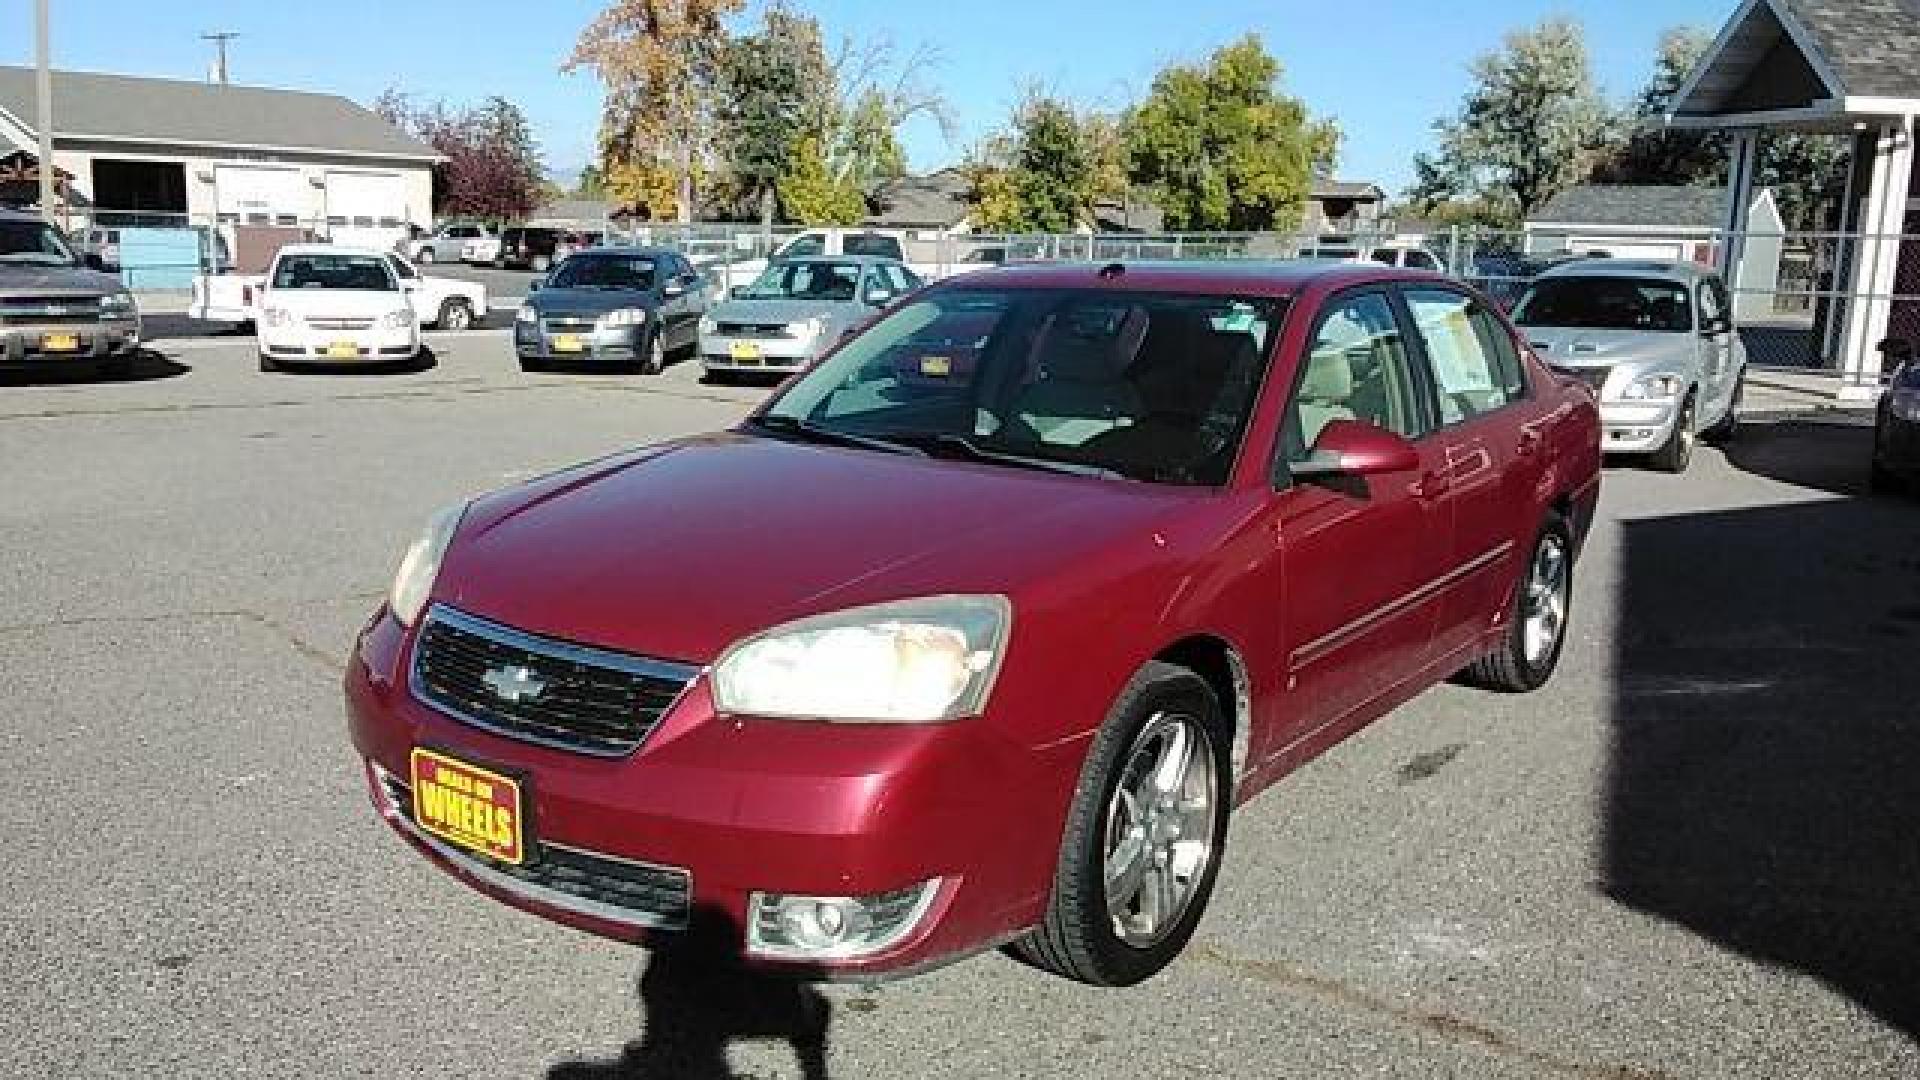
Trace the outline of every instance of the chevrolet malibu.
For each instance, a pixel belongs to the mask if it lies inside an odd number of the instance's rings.
[[[440,512],[406,552],[388,598],[359,636],[345,684],[350,727],[378,814],[428,860],[493,898],[586,931],[651,944],[721,916],[751,964],[832,979],[913,972],[1004,943],[1031,963],[1091,984],[1133,985],[1168,965],[1193,935],[1221,868],[1231,810],[1333,744],[1439,681],[1458,676],[1496,691],[1529,692],[1549,680],[1565,642],[1573,568],[1599,492],[1599,429],[1593,394],[1549,371],[1480,295],[1435,277],[1375,265],[1008,266],[955,278],[911,297],[800,376],[737,429],[616,454]],[[934,325],[959,320],[981,329],[970,370],[938,393],[938,371],[902,361]]]

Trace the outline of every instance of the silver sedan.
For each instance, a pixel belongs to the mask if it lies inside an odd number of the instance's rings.
[[[704,368],[711,374],[784,373],[803,368],[896,298],[919,287],[920,279],[897,260],[875,257],[837,256],[789,259],[773,263],[750,285],[734,290],[728,299],[712,307],[700,324],[699,350]]]

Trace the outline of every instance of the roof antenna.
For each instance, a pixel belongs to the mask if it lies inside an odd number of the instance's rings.
[[[1098,272],[1098,277],[1102,280],[1114,280],[1124,275],[1126,271],[1124,264],[1119,262],[1113,262],[1102,267]]]

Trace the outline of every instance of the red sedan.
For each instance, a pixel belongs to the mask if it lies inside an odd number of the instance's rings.
[[[378,812],[421,853],[474,888],[533,913],[615,938],[647,942],[718,918],[749,963],[834,978],[915,971],[1004,943],[1029,961],[1091,984],[1132,985],[1165,967],[1187,943],[1213,890],[1233,807],[1430,685],[1458,674],[1498,691],[1532,691],[1550,678],[1563,646],[1573,566],[1599,493],[1598,415],[1590,392],[1549,372],[1482,296],[1438,277],[1380,267],[1195,264],[1007,267],[959,277],[914,295],[799,377],[738,429],[600,459],[441,513],[407,553],[389,599],[361,634],[345,684],[351,727]],[[928,329],[959,320],[982,327],[967,379],[906,381]]]

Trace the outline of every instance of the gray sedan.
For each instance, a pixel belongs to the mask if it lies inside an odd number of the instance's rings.
[[[899,261],[882,257],[824,256],[782,260],[772,264],[752,284],[733,291],[729,299],[710,308],[700,325],[700,355],[707,372],[715,374],[789,372],[806,366],[882,307],[920,286],[921,280]]]
[[[1731,299],[1720,277],[1710,269],[1689,263],[1588,259],[1559,265],[1534,279],[1513,310],[1513,319],[1538,354],[1551,365],[1586,380],[1601,401],[1605,453],[1646,453],[1657,469],[1684,472],[1698,437],[1730,438],[1737,427],[1747,361],[1746,351],[1735,329]]]

